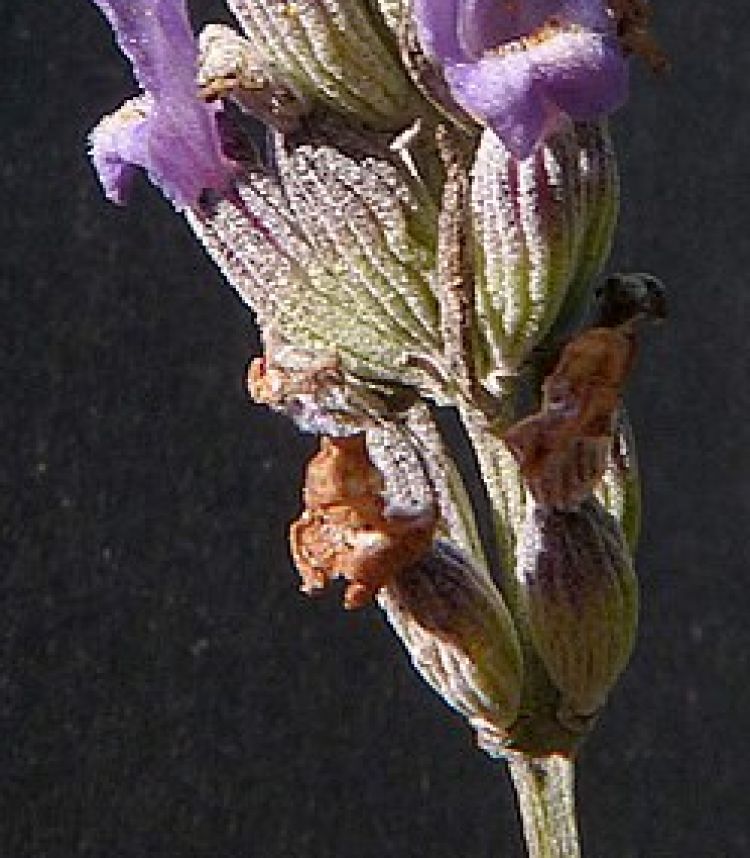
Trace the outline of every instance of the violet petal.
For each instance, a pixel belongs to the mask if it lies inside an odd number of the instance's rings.
[[[196,205],[202,190],[209,188],[228,193],[232,182],[233,164],[222,153],[215,117],[215,107],[202,103],[197,94],[197,45],[191,29],[184,0],[94,0],[110,22],[121,48],[132,64],[136,78],[151,99],[151,108],[141,122],[123,123],[116,129],[99,130],[92,135],[92,156],[109,197],[121,201],[126,198],[131,171],[125,170],[124,164],[138,165],[146,170],[150,178],[178,208]]]
[[[459,42],[465,59],[479,59],[483,53],[516,40],[523,36],[529,36],[552,20],[564,25],[572,25],[587,30],[604,33],[611,32],[614,24],[602,0],[459,0],[455,25]],[[444,60],[451,59],[444,55]]]
[[[513,40],[535,28],[538,24],[530,25],[525,12],[530,4],[516,2],[510,0],[462,0],[456,25],[461,46],[466,59],[479,59],[486,51]],[[545,3],[548,6],[556,4]]]
[[[612,112],[626,100],[628,92],[628,69],[627,62],[616,42],[593,33],[573,32],[560,34],[539,45],[534,52],[535,75],[543,89],[546,97],[563,112],[576,121],[586,121]]]
[[[119,46],[131,63],[136,77],[143,89],[155,96],[170,94],[174,95],[194,93],[197,64],[197,49],[184,0],[93,0],[107,18],[114,32]]]
[[[480,121],[489,125],[517,158],[525,158],[530,154],[538,140],[542,138],[555,112],[545,101],[542,93],[534,77],[534,68],[526,52],[515,52],[503,57],[490,57],[475,63],[446,67],[446,78],[453,96],[461,107]]]
[[[626,99],[628,82],[626,61],[617,44],[614,29],[614,21],[603,0],[414,0],[413,9],[417,34],[426,53],[442,66],[454,100],[478,121],[491,126],[516,157],[528,157],[536,144],[566,116],[576,120],[590,120],[611,112]]]
[[[134,110],[128,110],[132,103],[125,106],[117,113],[102,120],[90,135],[90,155],[107,198],[118,205],[123,205],[128,201],[132,185],[137,169],[134,165],[140,163],[145,157],[148,122],[146,116]]]
[[[626,61],[615,43],[597,33],[573,31],[558,33],[528,48],[485,57],[477,62],[448,66],[445,72],[453,97],[469,113],[492,128],[517,158],[527,157],[541,138],[555,127],[563,114],[577,121],[589,120],[610,112],[620,106],[627,96],[628,78]]]
[[[457,24],[461,0],[413,0],[413,16],[420,45],[427,56],[440,63],[452,61],[457,62],[466,58],[458,41]]]

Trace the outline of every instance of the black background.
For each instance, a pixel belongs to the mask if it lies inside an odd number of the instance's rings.
[[[0,603],[0,854],[7,856],[343,858],[518,856],[522,850],[503,768],[474,750],[468,729],[411,672],[399,645],[375,608],[345,615],[334,597],[312,602],[298,595],[285,544],[285,525],[297,512],[301,465],[313,445],[282,419],[248,403],[243,390],[244,366],[259,346],[251,318],[209,263],[183,223],[145,182],[128,209],[106,204],[85,156],[85,133],[133,89],[128,70],[98,13],[83,0],[3,2],[0,7],[2,314],[2,569]],[[746,208],[750,122],[750,47],[745,0],[657,3],[657,29],[675,64],[663,83],[636,69],[631,103],[614,120],[624,187],[622,214],[611,270],[652,270],[669,285],[672,311],[668,325],[648,335],[628,398],[639,437],[647,514],[639,560],[643,605],[638,652],[579,762],[581,821],[586,855],[706,858],[750,855],[748,556],[748,224]],[[196,20],[220,17],[219,3],[193,3]]]

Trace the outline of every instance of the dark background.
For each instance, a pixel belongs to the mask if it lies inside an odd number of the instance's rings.
[[[100,16],[85,2],[2,2],[0,6],[2,224],[2,570],[0,584],[0,853],[4,856],[343,858],[471,858],[521,855],[511,795],[502,768],[474,750],[468,729],[420,682],[376,609],[345,615],[334,597],[312,602],[298,595],[285,548],[285,525],[297,513],[301,466],[312,445],[281,418],[249,404],[242,389],[245,363],[259,349],[254,323],[166,203],[145,184],[128,210],[106,204],[85,156],[85,133],[133,87]],[[667,326],[648,335],[628,398],[639,439],[645,482],[646,520],[639,560],[643,602],[640,642],[632,663],[582,756],[578,781],[586,855],[709,858],[750,855],[748,556],[748,225],[746,207],[750,129],[750,53],[745,0],[657,3],[657,29],[674,62],[673,75],[661,83],[638,67],[630,104],[614,121],[624,185],[623,211],[611,269],[652,270],[669,284],[672,315]],[[219,16],[219,4],[194,2],[195,19]]]

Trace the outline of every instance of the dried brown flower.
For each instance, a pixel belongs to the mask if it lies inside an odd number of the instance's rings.
[[[305,505],[304,513],[290,526],[290,545],[293,558],[302,578],[302,591],[311,594],[323,588],[332,580],[341,576],[348,582],[343,602],[347,609],[360,607],[367,603],[388,580],[421,559],[432,545],[437,519],[437,507],[434,503],[417,512],[386,509],[383,477],[368,457],[365,435],[361,433],[350,437],[336,438],[322,437],[320,450],[308,464],[303,494]]]
[[[614,327],[593,327],[575,336],[563,349],[555,369],[544,381],[542,406],[538,412],[513,425],[503,436],[517,461],[531,493],[539,504],[563,509],[574,507],[591,492],[604,473],[622,388],[632,366],[636,348],[633,324],[628,322]]]

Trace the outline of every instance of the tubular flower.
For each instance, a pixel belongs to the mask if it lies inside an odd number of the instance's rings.
[[[226,193],[231,186],[234,164],[223,155],[216,119],[216,107],[200,101],[196,83],[198,52],[184,0],[94,0],[113,28],[119,45],[132,64],[134,73],[146,96],[127,103],[116,113],[104,119],[91,134],[91,155],[107,197],[118,204],[126,202],[137,166],[145,169],[151,180],[180,208],[197,204],[201,192],[207,188]]]
[[[452,97],[470,116],[491,127],[517,158],[526,158],[540,141],[559,126],[562,120],[589,121],[610,113],[626,99],[628,83],[627,63],[617,39],[615,20],[603,0],[414,0],[415,25],[422,48],[431,60],[442,67]]]

